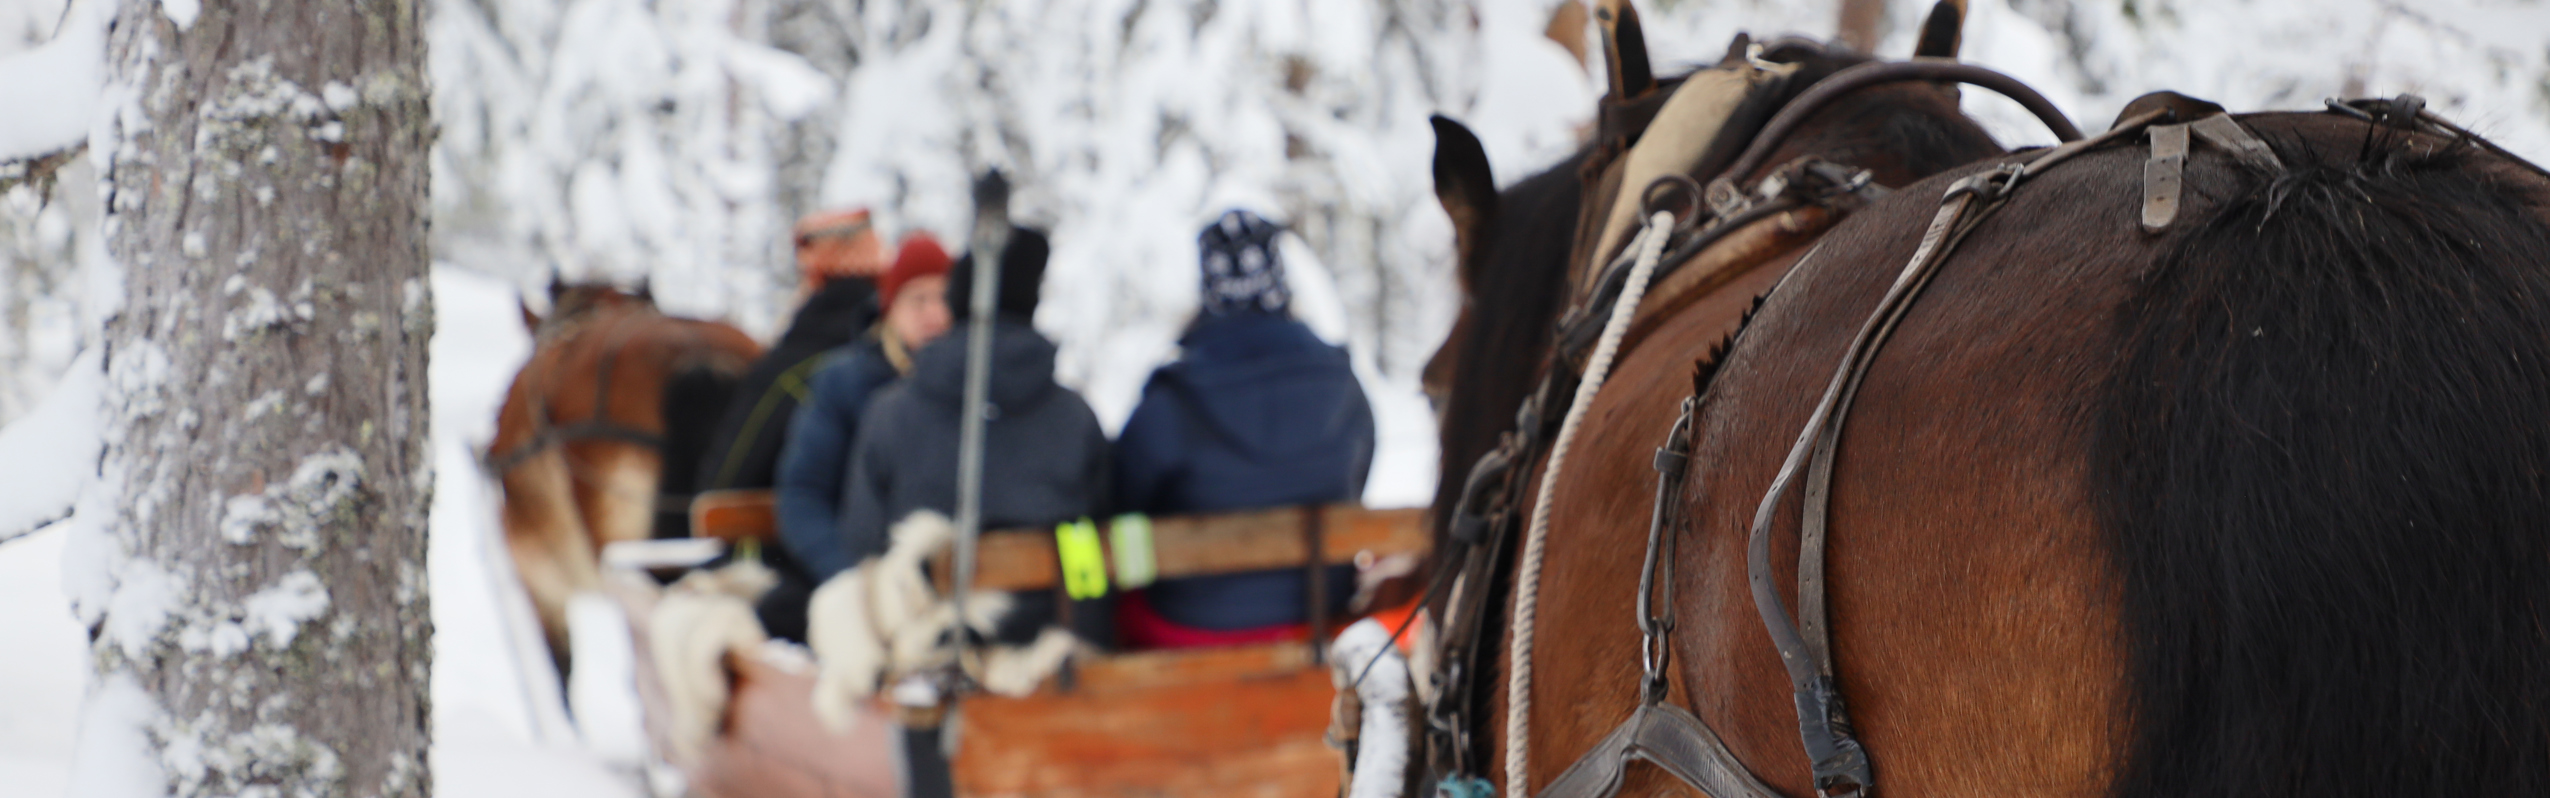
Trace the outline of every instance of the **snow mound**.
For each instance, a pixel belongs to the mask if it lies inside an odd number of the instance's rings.
[[[29,414],[0,428],[0,483],[7,487],[0,491],[0,543],[32,531],[39,526],[65,517],[90,479],[95,476],[101,450],[100,421],[103,404],[104,377],[99,354],[93,351],[81,354],[50,395]]]
[[[107,26],[115,5],[109,0],[87,0],[73,5],[60,30],[49,42],[27,51],[0,58],[0,108],[9,110],[0,116],[0,161],[25,159],[71,148],[87,140],[105,82],[105,49]]]

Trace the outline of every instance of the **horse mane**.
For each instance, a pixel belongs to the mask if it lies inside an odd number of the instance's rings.
[[[1567,296],[1568,256],[1584,185],[1578,170],[1588,154],[1581,151],[1565,161],[1499,192],[1497,217],[1473,262],[1464,264],[1473,326],[1457,353],[1461,368],[1441,414],[1443,434],[1433,518],[1439,534],[1448,524],[1471,466],[1496,445],[1498,434],[1512,427],[1515,411],[1534,388]]]
[[[2116,561],[2130,689],[2118,797],[2550,795],[2550,515],[2550,353],[2550,194],[2534,176],[2463,141],[2309,121],[2259,126],[2290,171],[2251,178],[2208,219],[2175,232],[2115,318],[2119,360],[2090,419],[2090,485]]]

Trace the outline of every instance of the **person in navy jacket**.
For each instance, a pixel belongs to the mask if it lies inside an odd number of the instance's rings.
[[[857,436],[859,418],[877,391],[912,371],[913,353],[945,332],[952,321],[945,294],[951,262],[943,248],[926,232],[907,235],[892,265],[877,281],[877,292],[885,317],[866,336],[828,352],[807,381],[807,400],[796,407],[778,463],[775,490],[781,549],[798,568],[779,571],[780,584],[762,598],[758,611],[769,634],[789,640],[804,640],[806,601],[817,583],[853,564],[839,533],[839,509],[850,449]]]
[[[1375,447],[1375,419],[1344,349],[1325,343],[1290,313],[1290,297],[1275,240],[1281,228],[1250,212],[1234,209],[1200,233],[1202,307],[1182,339],[1180,359],[1155,370],[1114,446],[1116,510],[1161,515],[1209,513],[1355,500],[1361,495]],[[1118,632],[1127,645],[1170,647],[1250,642],[1299,637],[1307,619],[1308,579],[1299,567],[1237,575],[1163,580],[1119,604]],[[1349,566],[1327,575],[1331,612],[1341,612],[1355,582]]]

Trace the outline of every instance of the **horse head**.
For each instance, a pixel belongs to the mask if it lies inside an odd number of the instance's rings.
[[[1591,288],[1596,267],[1627,243],[1626,227],[1612,220],[1635,215],[1614,207],[1662,174],[1677,174],[1701,183],[1723,176],[1743,186],[1807,157],[1865,170],[1877,186],[1898,186],[2004,150],[1959,110],[1955,83],[1901,80],[1871,84],[1819,101],[1815,111],[1768,142],[1759,140],[1776,115],[1827,78],[1874,58],[1794,38],[1759,44],[1739,34],[1717,66],[1669,79],[1654,76],[1635,9],[1624,0],[1604,0],[1593,12],[1605,46],[1601,59],[1611,87],[1600,101],[1593,140],[1574,157],[1500,192],[1478,138],[1454,119],[1434,118],[1438,146],[1433,165],[1437,196],[1454,224],[1463,304],[1449,335],[1424,369],[1424,384],[1440,415],[1441,476],[1434,506],[1438,532],[1446,531],[1473,465],[1494,446],[1545,369],[1558,315]],[[1955,58],[1965,3],[1941,0],[1925,25],[1914,55],[1929,62]],[[1724,174],[1743,160],[1746,174]]]
[[[518,308],[526,328],[536,335],[558,323],[588,316],[599,311],[619,309],[656,309],[649,280],[641,278],[634,290],[624,290],[608,282],[569,282],[553,269],[547,290],[550,312],[545,316],[531,308],[527,302],[518,302]]]

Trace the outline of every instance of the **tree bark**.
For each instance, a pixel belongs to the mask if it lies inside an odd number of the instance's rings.
[[[425,356],[433,322],[427,272],[427,152],[433,134],[425,81],[422,6],[412,0],[262,0],[256,3],[123,0],[111,36],[104,146],[107,248],[121,269],[122,309],[106,321],[107,391],[101,477],[78,513],[112,593],[86,608],[99,678],[89,701],[75,780],[180,796],[428,796],[430,639],[425,552],[430,476]]]

